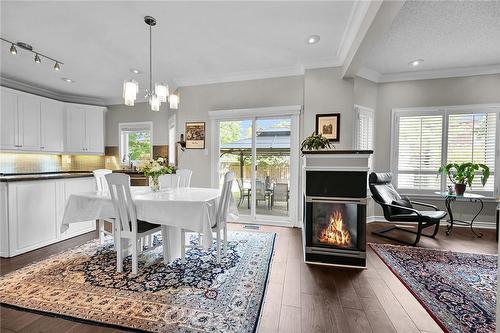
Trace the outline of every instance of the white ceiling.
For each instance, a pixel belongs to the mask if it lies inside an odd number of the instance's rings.
[[[500,72],[500,1],[407,1],[399,13],[385,37],[377,46],[370,57],[364,65],[366,72],[378,77],[383,81],[392,78],[424,78],[432,76],[443,77],[469,73]],[[411,69],[408,63],[415,59],[424,59],[423,65]]]
[[[1,43],[1,76],[63,94],[97,97],[108,103],[121,103],[121,87],[124,79],[134,78],[138,80],[141,88],[145,88],[148,81],[148,29],[142,18],[146,15],[153,15],[159,23],[153,29],[153,73],[155,81],[165,81],[176,86],[245,79],[300,74],[305,67],[337,66],[342,63],[348,37],[344,37],[346,29],[350,23],[356,6],[354,1],[254,2],[159,2],[147,1],[133,2],[127,1],[103,2],[1,1],[1,37],[29,43],[36,49],[66,63],[58,73],[51,69],[53,65],[44,59],[42,64],[35,64],[32,54],[20,50],[16,56],[10,55],[8,43]],[[305,40],[311,34],[321,35],[321,41],[314,45],[306,45]],[[133,75],[128,70],[133,67],[141,69],[143,75]],[[62,77],[72,78],[76,82],[71,84],[61,81]]]

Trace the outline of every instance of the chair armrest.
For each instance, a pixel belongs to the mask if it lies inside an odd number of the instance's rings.
[[[373,200],[377,203],[382,206],[390,207],[391,208],[395,208],[413,213],[417,214],[421,219],[422,216],[419,211],[415,209],[397,205],[384,203],[377,201],[372,195]]]
[[[432,208],[436,211],[438,211],[439,210],[437,206],[431,204],[420,202],[415,201],[411,201],[410,200],[411,204],[422,206],[423,206],[427,207]]]

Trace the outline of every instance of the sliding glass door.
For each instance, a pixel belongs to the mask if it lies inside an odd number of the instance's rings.
[[[215,121],[213,127],[216,133],[216,145],[218,153],[216,160],[216,165],[218,172],[219,186],[224,174],[228,171],[233,171],[236,176],[232,191],[237,205],[241,221],[292,224],[297,215],[296,193],[298,186],[298,143],[294,144],[298,137],[298,115],[296,119],[293,115],[282,115],[284,116],[257,117],[238,119],[223,119]]]

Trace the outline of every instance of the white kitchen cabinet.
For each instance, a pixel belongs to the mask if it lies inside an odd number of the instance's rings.
[[[0,145],[1,149],[10,150],[14,150],[18,149],[19,142],[18,131],[18,101],[17,96],[14,92],[3,87],[1,87],[0,94],[1,92],[0,101],[1,99],[0,120]]]
[[[104,154],[104,109],[101,107],[88,106],[72,104],[68,104],[66,111],[66,141],[65,150],[70,153],[91,153]]]
[[[40,127],[41,131],[40,135],[41,141],[40,150],[48,152],[63,152],[64,148],[64,103],[58,101],[47,99],[43,99],[41,102],[41,125]]]
[[[63,205],[60,205],[59,212],[59,220],[58,229],[60,229],[64,212],[65,204],[70,196],[72,194],[80,192],[90,192],[96,190],[95,186],[95,182],[93,178],[78,178],[74,179],[68,179],[63,182],[60,182],[62,186],[61,190],[62,190],[61,194]],[[73,237],[96,229],[96,221],[84,221],[86,222],[71,223],[68,228],[65,232],[61,234],[61,239],[65,239]]]
[[[70,225],[69,229],[62,233],[60,229],[67,199],[72,193],[94,191],[95,182],[93,176],[83,178],[59,179],[49,179],[29,181],[7,182],[0,183],[0,202],[1,206],[0,219],[0,235],[1,245],[0,257],[12,257],[59,241],[96,230],[96,221],[89,221],[74,223]]]
[[[22,253],[56,242],[58,238],[56,211],[56,183],[53,181],[25,181],[25,182],[8,183],[8,212],[9,252],[10,256],[16,255]]]
[[[40,97],[27,94],[19,94],[18,97],[19,138],[20,149],[26,151],[39,151],[41,146],[40,143],[40,108],[41,102]]]

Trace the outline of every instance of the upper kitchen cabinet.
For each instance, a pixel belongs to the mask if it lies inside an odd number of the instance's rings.
[[[49,99],[43,99],[41,102],[41,118],[40,135],[41,145],[40,147],[41,151],[52,152],[62,152],[64,149],[64,104],[65,103]]]
[[[1,92],[0,125],[0,145],[1,149],[8,150],[14,150],[18,149],[19,144],[18,129],[18,101],[17,94],[10,90],[1,87],[0,94]]]
[[[104,153],[104,107],[73,104],[67,104],[66,109],[66,140],[65,151],[69,153],[77,153],[100,154]]]

